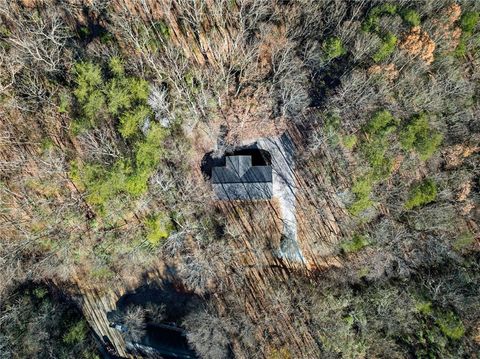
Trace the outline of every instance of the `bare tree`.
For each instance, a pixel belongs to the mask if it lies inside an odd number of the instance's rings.
[[[18,51],[18,53],[26,64],[31,62],[40,67],[48,73],[54,72],[58,72],[61,68],[65,60],[66,43],[70,36],[68,28],[65,25],[59,13],[52,11],[48,15],[37,17],[30,15],[11,20],[17,22],[16,27],[7,41]]]

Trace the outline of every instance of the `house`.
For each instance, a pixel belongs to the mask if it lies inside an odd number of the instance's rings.
[[[252,166],[252,157],[249,155],[233,155],[226,157],[225,161],[226,165],[223,167],[213,167],[212,172],[212,183],[213,189],[218,199],[223,200],[253,200],[268,199],[272,198],[272,166]]]

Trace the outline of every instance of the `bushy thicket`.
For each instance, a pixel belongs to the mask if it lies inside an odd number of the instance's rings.
[[[89,328],[81,314],[73,305],[62,300],[56,300],[45,286],[33,284],[25,284],[15,290],[0,306],[0,352],[4,358],[43,358],[47,357],[64,358],[71,358],[98,359],[100,356]]]

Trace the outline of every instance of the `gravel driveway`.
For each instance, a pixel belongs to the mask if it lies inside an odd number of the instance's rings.
[[[295,163],[294,162],[294,146],[288,135],[285,134],[279,137],[258,139],[253,143],[246,146],[265,150],[270,153],[272,158],[273,196],[279,200],[282,214],[283,230],[281,245],[278,251],[278,256],[291,261],[306,263],[305,259],[298,244],[297,235],[296,206],[296,188],[294,174]]]

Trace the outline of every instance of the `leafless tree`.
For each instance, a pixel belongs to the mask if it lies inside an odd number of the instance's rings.
[[[228,332],[230,328],[230,324],[227,318],[222,318],[217,315],[213,311],[200,308],[200,309],[189,314],[184,320],[183,324],[187,331],[187,338],[189,342],[202,357],[207,359],[220,359],[226,357],[229,343]]]
[[[134,342],[139,342],[145,334],[146,325],[145,320],[145,309],[140,306],[129,306],[125,311],[123,315],[123,323],[126,328],[126,332],[129,338]]]
[[[43,69],[48,73],[60,71],[65,60],[66,43],[70,36],[68,28],[65,25],[60,15],[56,12],[52,12],[45,16],[36,17],[32,15],[27,15],[23,18],[13,19],[13,21],[17,22],[16,27],[7,41],[16,49],[23,60],[26,64],[31,62]]]

